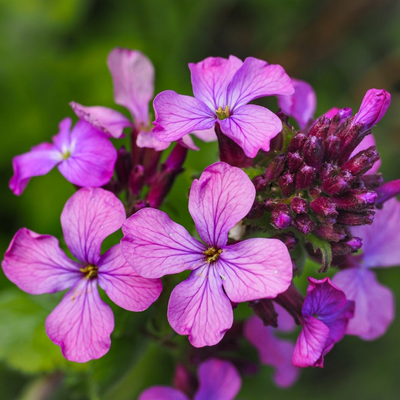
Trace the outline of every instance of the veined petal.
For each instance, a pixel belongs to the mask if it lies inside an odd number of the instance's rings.
[[[193,400],[233,400],[239,391],[241,386],[241,379],[236,369],[230,362],[217,359],[211,358],[201,364],[198,371],[199,379],[199,388]]]
[[[215,128],[213,126],[212,128],[205,130],[197,131],[193,131],[192,134],[193,134],[200,139],[205,142],[210,142],[217,141],[217,137],[215,132]]]
[[[67,151],[71,154],[57,167],[67,180],[76,185],[84,187],[87,186],[92,186],[96,187],[104,185],[109,182],[113,174],[114,167],[117,157],[117,153],[114,147],[107,137],[96,129],[86,121],[80,120],[75,126],[71,134],[71,147]]]
[[[176,389],[164,386],[156,386],[149,388],[142,392],[138,399],[139,400],[190,400],[187,396],[180,391]]]
[[[180,95],[173,91],[168,90],[158,94],[155,98],[153,103],[156,115],[156,119],[154,123],[155,127],[153,131],[157,140],[171,142],[181,138],[192,131],[209,129],[213,127],[216,119],[214,112],[207,107],[204,103],[197,99],[189,96]]]
[[[75,113],[79,118],[88,122],[95,128],[110,137],[119,138],[123,135],[123,129],[132,126],[132,122],[122,114],[112,109],[106,107],[98,106],[87,107],[75,102],[71,102],[70,105]]]
[[[121,252],[121,245],[117,244],[108,250],[101,258],[98,263],[98,281],[99,285],[107,294],[114,303],[127,310],[136,312],[145,310],[158,298],[162,290],[162,284],[160,279],[150,279],[139,276],[126,261]]]
[[[59,247],[58,241],[55,237],[48,235],[40,235],[23,227],[16,233],[9,246],[5,254],[2,264],[3,270],[8,279],[14,283],[22,290],[31,294],[53,293],[67,288],[73,285],[81,276],[78,265],[69,259]]]
[[[144,54],[139,51],[122,48],[114,48],[108,56],[107,63],[112,76],[114,89],[114,97],[115,103],[126,107],[131,113],[137,126],[141,124],[147,125],[149,122],[149,104],[154,92],[154,68],[150,60]]]
[[[122,229],[124,236],[121,241],[122,251],[123,255],[131,266],[138,274],[147,278],[158,278],[167,274],[173,274],[181,272],[188,269],[195,269],[205,263],[205,257],[203,253],[206,249],[204,245],[189,235],[185,228],[171,220],[167,214],[159,210],[149,208],[145,208],[134,214],[124,222]]]
[[[233,320],[233,313],[231,304],[229,300],[222,290],[221,278],[217,274],[216,270],[208,265],[205,265],[192,272],[186,280],[177,285],[171,294],[168,307],[168,320],[172,328],[180,335],[189,335],[189,341],[195,347],[211,346],[217,344],[223,337],[226,331],[232,326]]]
[[[263,107],[255,105],[247,105],[237,109],[233,115],[219,122],[222,132],[240,146],[248,157],[254,158],[261,148],[265,151],[269,151],[271,139],[275,137],[282,129],[282,123],[278,116],[267,109]]]
[[[29,152],[14,157],[12,162],[14,173],[9,183],[9,187],[13,191],[15,195],[21,195],[29,181],[31,177],[45,175],[61,161],[62,161],[62,154],[52,145],[47,143],[35,147]]]
[[[254,300],[262,298],[273,298],[287,289],[290,285],[293,273],[293,269],[289,253],[284,243],[277,239],[253,238],[225,247],[223,252],[220,256],[218,263],[223,269],[220,273],[225,291],[230,300],[234,302],[241,302]]]
[[[245,59],[242,67],[236,72],[228,89],[227,94],[227,105],[229,105],[233,112],[238,108],[257,98],[274,95],[290,95],[294,93],[294,89],[290,78],[280,65],[269,65],[267,62],[251,57]]]
[[[196,225],[197,230],[200,236],[206,245],[219,247],[223,246],[227,243],[229,230],[235,226],[238,222],[246,216],[254,202],[255,194],[255,190],[254,186],[246,174],[240,169],[223,162],[218,162],[206,168],[198,180],[194,180],[190,189],[189,202],[189,211]]]
[[[303,328],[297,340],[293,354],[292,362],[294,366],[300,367],[317,366],[323,366],[323,355],[326,344],[329,337],[329,328],[321,321],[311,316],[304,318]]]
[[[376,143],[373,134],[368,134],[355,149],[350,156],[349,159],[356,155],[357,154],[361,151],[365,150],[372,146],[376,146]],[[378,171],[380,167],[381,163],[381,159],[379,159],[379,160],[375,162],[371,169],[366,172],[366,174],[376,174]]]
[[[399,234],[400,216],[400,203],[395,197],[384,203],[382,210],[377,210],[374,219],[374,224],[351,228],[352,235],[358,237],[362,238],[363,243],[362,250],[362,265],[368,268],[373,267],[388,267],[400,265],[400,238]]]
[[[177,142],[182,146],[185,147],[194,151],[196,151],[200,150],[195,144],[193,140],[189,134],[188,134],[184,136]]]
[[[394,300],[392,292],[386,287],[382,285],[377,281],[374,273],[370,270],[359,268],[350,268],[338,272],[333,278],[333,282],[345,292],[347,298],[355,301],[355,311],[354,318],[349,320],[347,327],[346,334],[356,335],[365,340],[373,340],[379,337],[385,333],[394,318]]]
[[[111,344],[110,335],[114,328],[114,317],[111,308],[101,300],[97,287],[96,279],[90,279],[82,278],[78,283],[69,290],[64,297],[61,302],[46,319],[46,331],[50,339],[56,344],[60,346],[64,357],[70,361],[81,362],[86,362],[90,360],[99,358],[108,352]]]
[[[72,196],[66,203],[61,215],[61,223],[63,230],[65,241],[72,254],[79,260],[90,265],[97,265],[100,257],[101,244],[105,238],[119,229],[126,217],[124,206],[120,200],[112,193],[100,188],[82,188]]]
[[[264,326],[260,318],[253,316],[244,324],[244,334],[246,338],[258,351],[261,362],[266,365],[270,365],[274,367],[275,371],[273,379],[278,386],[283,387],[290,387],[296,382],[299,376],[300,370],[292,364],[292,356],[294,349],[294,344],[288,340],[284,340],[279,338],[274,335],[274,329],[270,327]],[[282,316],[279,313],[279,318]]]
[[[293,94],[288,96],[283,96],[281,95],[277,96],[279,106],[285,114],[294,118],[301,129],[305,128],[307,124],[313,116],[316,109],[316,95],[311,85],[304,81],[292,78],[291,81],[295,90]]]
[[[192,63],[189,64],[189,68],[191,72],[191,78],[194,96],[199,100],[206,104],[211,110],[216,110],[221,106],[224,110],[226,105],[226,93],[228,86],[236,72],[243,64],[241,60],[234,56],[230,56],[229,59],[226,59],[218,57],[209,57],[202,61],[196,64]]]
[[[161,151],[169,147],[171,142],[161,141],[157,139],[152,131],[147,131],[143,130],[139,132],[137,136],[136,145],[141,148],[152,148],[156,150],[157,151]]]

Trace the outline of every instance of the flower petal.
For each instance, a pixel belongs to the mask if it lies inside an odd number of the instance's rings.
[[[156,386],[149,388],[142,392],[138,399],[139,400],[189,400],[189,398],[180,391],[176,389],[164,386]]]
[[[71,102],[70,105],[77,116],[81,119],[86,121],[98,130],[104,133],[109,137],[120,138],[123,134],[123,129],[132,126],[132,124],[130,120],[122,114],[112,109],[106,107],[98,106],[87,107],[75,102]]]
[[[53,293],[67,288],[71,286],[81,277],[81,273],[77,264],[70,260],[60,248],[57,239],[49,235],[40,235],[23,227],[15,235],[6,251],[2,265],[4,272],[8,279],[14,283],[22,290],[31,294]]]
[[[113,174],[114,167],[117,157],[117,153],[114,147],[107,137],[96,129],[86,121],[79,120],[71,132],[71,147],[69,150],[70,156],[57,167],[67,180],[76,185],[84,187],[91,186],[95,187],[104,185],[109,182]]]
[[[145,125],[149,124],[149,103],[153,96],[154,90],[154,68],[150,60],[144,54],[139,51],[122,48],[114,48],[108,56],[107,63],[112,76],[114,89],[114,97],[115,103],[126,107],[132,114],[136,126]]]
[[[362,250],[362,265],[367,268],[374,267],[388,267],[400,265],[400,238],[399,234],[400,216],[400,203],[395,197],[385,202],[382,210],[376,210],[373,225],[368,225],[351,228],[352,235],[361,238],[363,243]]]
[[[43,143],[42,146],[37,146],[29,152],[14,157],[12,162],[14,173],[9,183],[9,187],[13,191],[15,195],[21,195],[29,181],[31,177],[45,175],[61,161],[62,161],[62,154],[52,145],[47,143]]]
[[[195,144],[193,140],[189,134],[188,134],[184,136],[177,142],[182,146],[185,147],[194,151],[196,151],[200,150]]]
[[[193,271],[187,279],[175,287],[171,294],[168,307],[168,320],[172,328],[180,335],[189,335],[189,341],[195,347],[211,346],[217,344],[223,337],[226,331],[232,326],[233,320],[233,313],[231,303],[222,290],[221,280],[214,268],[206,265]]]
[[[258,351],[261,362],[266,365],[272,365],[275,369],[274,378],[273,378],[276,384],[281,387],[290,387],[296,382],[299,376],[300,370],[292,364],[292,356],[294,349],[294,344],[288,340],[281,339],[275,336],[273,328],[264,326],[260,318],[253,316],[244,324],[244,334],[246,338]]]
[[[264,298],[273,298],[287,289],[290,285],[293,273],[293,269],[289,253],[284,243],[277,239],[253,238],[226,247],[220,257],[218,264],[222,266],[224,272],[219,273],[225,275],[222,278],[225,291],[230,300],[234,302],[241,302],[254,300]]]
[[[63,230],[65,241],[72,254],[79,260],[90,265],[97,265],[100,257],[101,244],[105,238],[119,229],[126,217],[124,206],[120,200],[112,193],[100,188],[82,188],[72,196],[66,203],[61,215],[61,223]]]
[[[193,134],[201,140],[205,142],[210,142],[217,141],[217,137],[215,132],[215,128],[213,126],[212,128],[205,130],[197,131],[193,131],[192,134]]]
[[[162,290],[162,284],[160,279],[149,279],[139,276],[126,261],[121,252],[121,245],[117,244],[108,250],[101,258],[98,263],[98,279],[99,285],[107,294],[114,303],[127,310],[136,312],[145,310],[158,298]]]
[[[216,118],[213,112],[202,102],[193,97],[180,95],[173,91],[168,90],[158,94],[155,98],[153,104],[156,115],[156,119],[154,123],[155,127],[153,130],[156,138],[161,141],[167,141],[171,142],[181,138],[192,131],[209,129],[213,127]]]
[[[139,132],[137,136],[136,145],[141,148],[152,148],[156,150],[157,151],[161,151],[169,147],[170,143],[170,142],[165,141],[161,141],[156,138],[154,133],[151,131],[147,131],[143,130]]]
[[[123,255],[131,266],[138,274],[147,278],[158,278],[167,274],[173,274],[181,272],[188,269],[196,269],[205,262],[203,253],[206,249],[204,245],[189,235],[185,228],[171,220],[167,214],[159,210],[149,208],[145,208],[134,214],[124,222],[122,229],[124,236],[121,241]]]
[[[323,366],[323,354],[329,335],[329,328],[321,321],[311,316],[304,318],[303,328],[297,340],[293,354],[292,362],[294,366],[300,367],[317,366]]]
[[[46,331],[50,339],[56,344],[60,346],[64,357],[70,361],[81,362],[86,362],[92,359],[96,359],[101,357],[108,352],[111,344],[110,335],[114,328],[114,317],[110,307],[102,301],[99,295],[97,287],[96,279],[90,279],[82,278],[77,284],[68,291],[60,303],[46,319]]]
[[[62,120],[59,124],[59,131],[56,136],[55,134],[52,138],[54,145],[59,152],[64,153],[70,148],[71,142],[70,132],[71,130],[72,122],[71,118],[67,117]],[[62,157],[61,160],[63,159]]]
[[[268,65],[268,62],[251,57],[245,59],[242,67],[236,72],[228,89],[227,94],[227,103],[233,111],[242,106],[257,98],[274,95],[290,95],[294,93],[294,89],[290,78],[280,65]]]
[[[277,96],[279,106],[285,114],[294,118],[301,129],[305,128],[308,123],[315,113],[316,107],[316,95],[311,85],[304,81],[292,78],[291,81],[295,90],[293,94],[289,96],[283,96],[281,95]]]
[[[209,57],[202,61],[196,64],[190,63],[189,68],[191,72],[191,78],[193,89],[193,93],[196,98],[206,104],[210,109],[216,111],[220,106],[224,109],[227,104],[226,101],[226,93],[228,86],[236,72],[243,64],[241,60],[234,56],[230,56],[229,59],[226,59],[218,57]]]
[[[222,132],[240,146],[248,157],[254,158],[260,149],[268,152],[270,147],[270,142],[282,129],[282,123],[278,116],[267,109],[263,107],[255,105],[247,105],[237,109],[233,115],[219,122]]]
[[[354,318],[349,321],[346,332],[348,334],[360,336],[363,340],[373,340],[379,337],[385,333],[394,318],[394,298],[392,292],[386,287],[382,285],[377,281],[374,273],[370,270],[359,268],[352,268],[340,271],[333,277],[333,282],[345,292],[347,298],[355,301],[355,311]]]
[[[196,225],[197,231],[204,242],[209,246],[215,246],[219,247],[224,246],[227,242],[229,230],[234,227],[237,223],[246,216],[253,204],[255,196],[255,190],[254,186],[246,174],[240,169],[223,162],[218,162],[206,168],[198,180],[194,180],[190,189],[189,202],[189,211]]]
[[[230,362],[217,359],[211,358],[201,364],[198,371],[199,379],[199,388],[193,400],[233,400],[239,391],[241,386],[241,379],[236,369]]]
[[[373,134],[368,134],[355,149],[350,156],[349,159],[360,152],[361,151],[365,150],[372,146],[376,146],[376,144]],[[379,160],[375,162],[371,169],[366,172],[367,176],[369,174],[376,174],[378,171],[381,165],[381,159],[379,159]]]

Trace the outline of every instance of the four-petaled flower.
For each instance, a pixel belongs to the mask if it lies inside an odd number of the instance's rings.
[[[289,253],[285,245],[280,240],[260,238],[250,239],[231,245],[227,245],[229,230],[246,216],[253,204],[255,196],[255,189],[249,178],[241,169],[219,162],[206,168],[199,180],[195,180],[191,187],[189,199],[189,210],[203,243],[194,238],[181,226],[171,220],[164,212],[154,209],[142,209],[128,219],[123,225],[122,251],[127,260],[139,275],[150,278],[158,278],[168,274],[175,274],[188,269],[192,271],[188,278],[176,286],[171,295],[168,308],[168,319],[173,329],[180,334],[189,336],[190,342],[196,347],[216,344],[221,340],[225,332],[232,326],[233,320],[232,302],[241,302],[264,298],[272,298],[287,289],[292,279],[292,266]]]
[[[101,357],[108,352],[111,344],[110,335],[114,328],[114,318],[111,308],[101,300],[97,287],[97,283],[107,293],[111,300],[121,307],[131,311],[142,311],[148,308],[158,297],[162,289],[160,279],[148,279],[138,276],[127,263],[121,253],[120,244],[113,246],[104,255],[100,254],[101,244],[106,237],[120,228],[126,216],[123,204],[114,194],[100,188],[82,188],[67,201],[61,216],[61,223],[66,244],[79,263],[70,260],[60,248],[57,239],[49,235],[40,235],[25,228],[20,229],[14,237],[5,255],[2,265],[5,275],[21,289],[31,294],[52,293],[70,288],[59,305],[51,312],[46,321],[46,330],[49,337],[55,344],[60,345],[64,356],[70,361],[83,362]]]
[[[174,141],[195,130],[204,130],[212,128],[215,124],[219,124],[221,131],[239,145],[247,156],[254,158],[260,148],[268,152],[270,145],[270,140],[282,130],[282,123],[278,116],[266,108],[248,103],[257,98],[273,95],[291,95],[294,91],[290,78],[280,65],[269,65],[267,62],[250,57],[243,62],[232,55],[228,59],[210,57],[196,64],[189,64],[191,74],[194,97],[180,95],[171,90],[165,91],[157,95],[153,103],[156,115],[154,134],[161,141]]]
[[[241,383],[240,377],[234,366],[230,362],[217,359],[210,359],[200,364],[198,372],[199,380],[199,387],[192,400],[233,400],[240,389]],[[140,395],[138,400],[190,400],[185,394],[179,390],[165,386],[155,386],[146,390]]]

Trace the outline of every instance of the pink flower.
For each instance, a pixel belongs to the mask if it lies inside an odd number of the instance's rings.
[[[294,345],[291,341],[279,338],[275,333],[284,332],[291,332],[295,327],[293,319],[287,311],[279,305],[275,304],[276,311],[278,312],[278,328],[276,329],[270,326],[265,326],[260,318],[254,316],[247,320],[244,327],[244,335],[247,339],[258,351],[261,362],[266,365],[270,365],[275,368],[275,372],[273,378],[276,384],[281,387],[290,387],[296,382],[299,376],[300,370],[292,364],[292,357],[294,349]]]
[[[114,110],[102,106],[86,107],[73,101],[70,104],[77,116],[93,125],[96,128],[113,137],[118,138],[122,136],[124,127],[133,127],[137,132],[137,146],[153,148],[158,151],[166,149],[170,144],[170,142],[161,142],[156,139],[152,133],[151,129],[149,109],[149,103],[154,95],[154,77],[155,73],[154,68],[151,62],[144,54],[139,51],[122,48],[114,48],[109,55],[107,61],[112,77],[114,86],[114,95],[115,103],[127,108],[130,112],[134,121],[133,123],[126,117],[122,114]],[[182,138],[181,144],[194,150],[198,150],[189,135]],[[208,141],[217,140],[213,132],[202,136],[201,140]]]
[[[347,300],[345,295],[340,289],[333,285],[328,277],[319,280],[309,277],[308,279],[310,283],[307,291],[302,310],[303,319],[302,324],[303,328],[297,340],[294,351],[292,360],[294,365],[300,367],[323,367],[324,357],[332,348],[334,344],[341,340],[344,336],[349,319],[353,317],[354,313],[354,302]]]
[[[199,379],[199,388],[195,394],[193,400],[233,400],[240,389],[241,381],[239,374],[230,362],[216,359],[210,359],[200,364],[198,373]],[[155,386],[146,390],[140,395],[138,400],[190,400],[187,396],[179,390],[163,386]]]
[[[60,172],[70,182],[79,186],[101,186],[107,184],[112,177],[115,163],[117,158],[117,153],[114,147],[104,134],[95,129],[85,121],[79,121],[71,131],[71,118],[65,118],[59,125],[59,133],[53,137],[53,144],[45,143],[33,147],[31,151],[13,158],[13,164],[14,174],[9,183],[10,189],[17,195],[21,194],[32,177],[46,174],[57,165]]]
[[[304,129],[313,117],[316,109],[316,95],[311,85],[304,81],[292,78],[291,81],[295,90],[293,94],[288,96],[283,96],[281,95],[277,96],[279,106],[285,114],[294,118],[297,122],[301,130]]]
[[[356,305],[354,318],[350,320],[346,332],[347,334],[356,335],[365,340],[373,340],[384,334],[393,320],[395,312],[393,294],[388,288],[380,284],[371,268],[380,267],[388,267],[400,265],[400,239],[399,235],[400,215],[400,202],[394,198],[384,203],[383,210],[377,210],[372,225],[359,226],[351,229],[352,235],[361,238],[363,243],[361,255],[349,256],[350,261],[355,267],[341,270],[334,276],[333,281],[346,295],[347,299],[354,300]]]
[[[251,208],[255,197],[254,185],[241,169],[220,162],[206,168],[199,180],[194,181],[191,188],[189,200],[189,210],[203,243],[194,238],[181,226],[173,222],[164,212],[148,208],[139,211],[128,219],[123,225],[122,251],[128,262],[140,275],[150,278],[155,278],[188,270],[192,271],[188,278],[175,287],[171,295],[168,308],[168,319],[173,329],[181,335],[189,335],[189,339],[194,347],[210,346],[219,342],[227,330],[233,325],[233,315],[231,302],[241,302],[264,298],[272,298],[287,289],[292,277],[292,266],[286,246],[280,240],[259,238],[246,240],[232,245],[227,245],[229,230],[245,217]]]
[[[223,133],[239,145],[248,157],[255,157],[260,148],[268,152],[270,140],[278,134],[282,128],[281,120],[273,113],[264,107],[247,104],[253,100],[260,97],[275,95],[290,95],[294,91],[290,79],[281,66],[277,65],[270,65],[266,62],[250,57],[243,61],[231,55],[228,59],[210,57],[196,64],[189,64],[191,74],[194,97],[180,95],[173,91],[165,91],[156,96],[153,103],[156,114],[155,127],[153,131],[159,141],[171,141],[176,140],[195,130],[208,130],[218,123]]]
[[[133,271],[122,256],[119,243],[102,255],[100,253],[102,243],[105,238],[120,228],[125,218],[124,206],[115,195],[100,188],[82,188],[67,201],[61,216],[61,223],[66,244],[79,263],[69,259],[59,247],[57,239],[49,235],[40,235],[25,228],[19,229],[6,252],[2,265],[5,275],[21,289],[31,294],[51,293],[70,288],[61,302],[46,319],[46,332],[54,343],[61,346],[62,353],[69,361],[84,362],[101,357],[108,352],[111,344],[110,335],[114,327],[114,318],[111,308],[101,300],[97,287],[97,283],[117,305],[131,311],[142,311],[148,308],[158,297],[162,289],[161,280],[142,278]]]

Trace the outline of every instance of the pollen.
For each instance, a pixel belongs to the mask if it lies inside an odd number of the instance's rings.
[[[84,274],[87,279],[92,279],[98,276],[98,268],[97,266],[89,265],[83,268],[80,268],[80,271]]]
[[[229,117],[230,115],[229,110],[229,106],[226,106],[224,111],[221,106],[216,110],[216,114],[219,120],[223,120]]]
[[[63,150],[62,156],[63,160],[67,160],[71,155],[71,152],[69,150],[65,150],[64,152]]]
[[[217,261],[219,257],[222,252],[222,249],[216,249],[215,247],[211,247],[202,253],[205,254],[207,261],[209,264]]]

